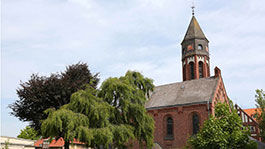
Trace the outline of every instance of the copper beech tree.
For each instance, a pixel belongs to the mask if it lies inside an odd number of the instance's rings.
[[[99,89],[96,89],[88,85],[86,89],[80,90],[73,94],[69,104],[63,106],[59,109],[50,109],[46,111],[48,114],[48,118],[42,122],[42,134],[46,137],[63,137],[65,141],[65,148],[69,149],[69,142],[75,138],[82,142],[86,143],[90,147],[97,148],[101,146],[105,148],[111,146],[115,148],[124,148],[130,145],[130,143],[137,140],[141,146],[145,145],[147,148],[151,148],[153,144],[153,140],[154,122],[151,116],[147,112],[144,106],[149,96],[149,92],[153,90],[154,87],[152,79],[146,78],[138,72],[128,71],[125,75],[119,78],[110,78],[104,81]]]
[[[91,73],[86,63],[80,63],[67,66],[65,71],[60,73],[52,74],[49,76],[40,76],[37,74],[33,74],[30,79],[26,82],[22,82],[17,90],[17,94],[19,99],[9,106],[12,110],[11,114],[20,119],[18,120],[29,122],[31,127],[40,133],[41,120],[47,119],[47,114],[44,113],[44,111],[50,108],[58,109],[62,106],[70,102],[70,98],[72,94],[80,89],[84,89],[89,82],[91,87],[96,88],[99,81],[98,73],[94,74]]]

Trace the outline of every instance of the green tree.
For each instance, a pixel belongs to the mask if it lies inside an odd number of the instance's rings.
[[[125,76],[118,78],[110,78],[104,81],[99,89],[96,89],[89,86],[86,89],[78,91],[72,95],[70,103],[57,110],[53,109],[50,109],[46,111],[49,115],[47,119],[42,122],[42,134],[47,137],[63,137],[65,141],[65,148],[68,149],[70,141],[76,138],[83,142],[87,143],[91,147],[98,147],[102,146],[107,147],[110,145],[115,148],[124,148],[129,145],[129,142],[135,139],[138,140],[141,145],[145,144],[147,148],[151,148],[153,144],[153,140],[154,122],[151,116],[147,114],[147,112],[144,106],[150,91],[152,91],[154,86],[152,80],[144,77],[144,76],[137,72],[128,71]]]
[[[16,137],[26,139],[36,140],[40,138],[40,136],[39,136],[37,131],[29,126],[26,126],[25,128],[21,130],[19,135]]]
[[[211,116],[208,120],[205,121],[203,126],[197,135],[191,137],[188,141],[188,144],[192,147],[190,148],[199,149],[211,149],[215,148],[222,149],[252,149],[257,148],[257,144],[253,141],[249,139],[250,133],[243,125],[241,120],[237,113],[236,109],[233,106],[229,107],[229,105],[224,103],[217,103],[215,107],[215,116]]]
[[[256,117],[260,130],[260,135],[263,141],[265,141],[265,92],[261,89],[257,89],[256,92],[255,98],[257,110],[255,115],[258,117]]]
[[[43,112],[47,109],[52,108],[58,109],[65,104],[70,103],[70,98],[72,94],[80,89],[84,89],[89,82],[93,82],[90,85],[94,88],[96,88],[99,80],[98,78],[98,74],[92,74],[88,68],[87,63],[78,63],[73,65],[67,66],[65,71],[57,74],[52,74],[48,77],[44,76],[40,76],[37,74],[33,74],[30,79],[26,82],[22,82],[17,90],[17,92],[19,99],[9,106],[12,110],[11,114],[20,119],[18,120],[30,122],[30,126],[40,133],[41,120],[47,119],[47,115]]]

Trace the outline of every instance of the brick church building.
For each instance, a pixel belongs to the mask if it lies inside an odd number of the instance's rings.
[[[219,101],[224,102],[228,102],[228,98],[221,74],[221,70],[217,67],[215,67],[213,77],[210,73],[210,62],[208,41],[194,15],[193,15],[181,45],[182,45],[181,54],[182,52],[182,67],[183,81],[175,83],[156,86],[145,106],[148,112],[153,116],[155,123],[154,141],[156,145],[161,148],[180,148],[186,145],[187,139],[192,135],[197,133],[205,120],[209,118],[209,116],[213,114],[215,105]]]
[[[199,24],[194,15],[193,15],[181,45],[182,45],[181,54],[182,52],[182,67],[183,81],[175,83],[156,86],[145,106],[149,114],[151,114],[155,121],[155,126],[154,137],[155,149],[161,148],[165,149],[170,148],[183,148],[186,144],[186,142],[190,136],[197,133],[205,120],[209,119],[209,116],[214,114],[215,106],[217,102],[224,102],[228,103],[228,98],[221,74],[221,70],[217,67],[215,67],[213,76],[210,75],[210,62],[208,42],[209,42],[199,25]],[[238,113],[242,120],[244,126],[249,126],[253,138],[260,140],[258,126],[256,121],[253,117],[249,116],[248,112],[243,110],[237,105],[234,107],[237,109]],[[63,148],[64,142],[61,138],[57,142],[54,140],[49,144],[46,143],[47,148]],[[84,144],[77,141],[72,144],[71,148],[87,149],[87,148]],[[44,148],[45,144],[45,140],[43,139],[35,142],[35,149]],[[140,145],[135,142],[131,148],[138,148]]]

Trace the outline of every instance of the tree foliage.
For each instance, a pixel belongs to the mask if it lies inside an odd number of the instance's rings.
[[[256,111],[257,118],[256,116],[256,118],[259,125],[260,131],[260,135],[263,141],[265,141],[265,92],[261,89],[257,89],[256,92],[255,99],[256,97],[255,102],[256,100],[256,106],[259,111]]]
[[[57,110],[51,109],[46,111],[49,115],[42,125],[42,132],[45,137],[63,137],[67,143],[77,137],[80,141],[85,142],[91,147],[97,147],[102,146],[107,147],[110,145],[114,147],[121,148],[128,146],[130,141],[135,139],[139,141],[141,145],[145,144],[149,148],[151,148],[153,144],[153,140],[154,122],[151,116],[148,115],[144,105],[149,95],[148,93],[153,90],[154,85],[152,80],[144,77],[144,76],[137,72],[128,71],[125,76],[118,78],[110,78],[104,81],[99,89],[96,89],[89,86],[86,89],[78,91],[72,95],[70,103]],[[65,148],[69,148],[66,145]]]
[[[190,138],[188,142],[191,147],[195,149],[210,149],[214,148],[223,149],[252,149],[257,148],[257,144],[253,141],[249,139],[250,133],[246,128],[244,128],[241,120],[233,106],[230,108],[228,104],[222,103],[217,103],[215,107],[215,116],[211,116],[208,120],[205,121],[203,126],[197,135]]]
[[[72,94],[80,89],[84,89],[86,84],[90,82],[90,85],[95,89],[99,81],[98,74],[92,74],[88,68],[87,64],[83,63],[79,63],[72,65],[68,66],[64,72],[53,74],[47,77],[45,76],[40,76],[37,74],[32,74],[31,78],[26,82],[21,82],[20,86],[17,90],[17,94],[19,99],[9,106],[12,110],[11,114],[20,119],[18,120],[26,121],[30,122],[30,126],[39,132],[40,132],[41,120],[47,119],[47,115],[43,112],[47,109],[50,108],[58,109],[65,104],[70,103],[70,98]]]
[[[20,138],[27,139],[36,140],[40,138],[40,136],[39,136],[37,131],[29,126],[27,126],[23,129],[22,129],[20,133],[17,137]]]

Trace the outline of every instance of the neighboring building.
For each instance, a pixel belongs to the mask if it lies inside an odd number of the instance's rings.
[[[249,109],[243,109],[245,112],[255,120],[256,120],[257,116],[256,111],[259,115],[261,112],[261,110],[257,108],[251,108]]]
[[[64,149],[64,143],[65,143],[63,138],[59,138],[58,140],[52,139],[54,140],[45,139],[41,139],[35,142],[34,147],[35,145],[36,149]],[[85,145],[87,144],[78,141],[74,139],[73,144],[71,141],[70,144],[69,149],[90,149]]]
[[[5,149],[6,145],[8,148],[9,149],[33,149],[35,148],[34,146],[34,142],[37,140],[31,140],[18,138],[3,136],[0,137],[1,149]]]
[[[261,137],[259,136],[260,132],[258,125],[257,121],[256,123],[256,118],[257,116],[255,110],[256,112],[256,109],[255,108],[249,109],[243,109],[245,110],[241,109],[238,105],[235,105],[236,110],[237,108],[238,114],[241,118],[244,126],[248,126],[250,130],[251,134],[252,137],[259,141],[261,141]],[[257,109],[258,113],[260,113],[260,110],[258,110]]]

